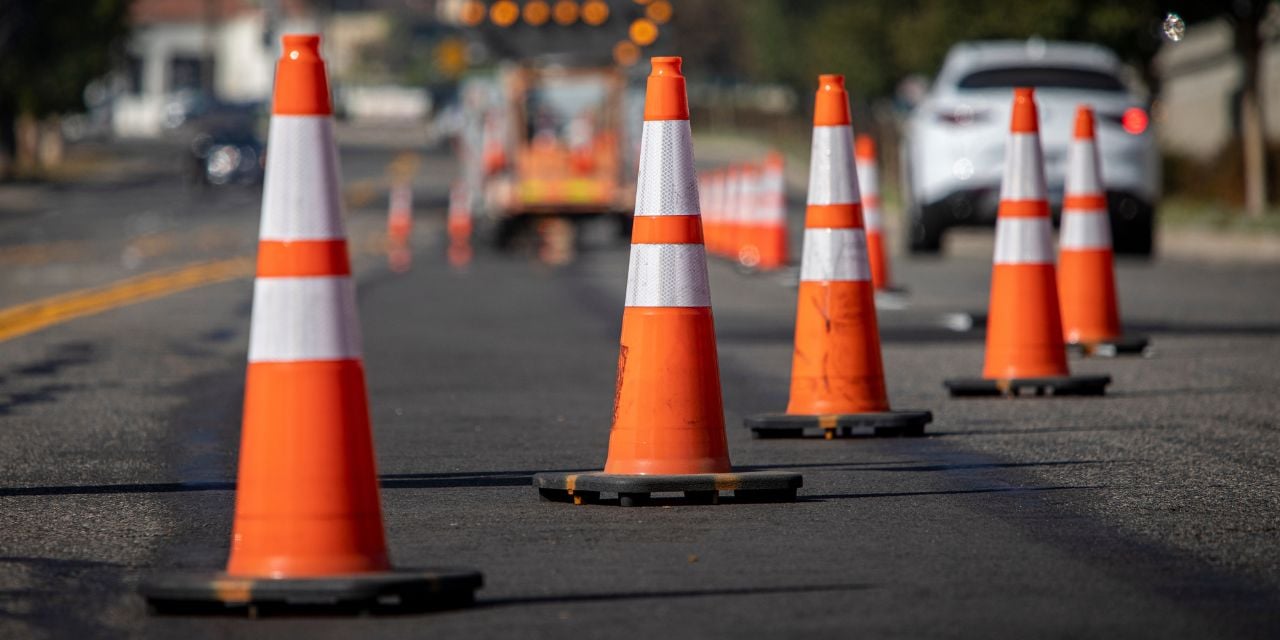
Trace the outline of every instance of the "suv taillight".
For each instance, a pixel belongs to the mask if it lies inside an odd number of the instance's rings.
[[[1139,135],[1146,131],[1149,124],[1149,115],[1141,108],[1134,107],[1126,110],[1120,120],[1120,124],[1127,133],[1134,135]]]

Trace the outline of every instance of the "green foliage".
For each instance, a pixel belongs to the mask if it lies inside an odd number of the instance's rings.
[[[127,22],[130,0],[1,0],[0,5],[0,102],[12,112],[27,113],[38,117],[83,108],[83,93],[85,85],[109,72],[127,33]]]

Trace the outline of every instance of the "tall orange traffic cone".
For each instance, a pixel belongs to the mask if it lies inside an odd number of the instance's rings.
[[[721,169],[714,172],[713,181],[712,206],[713,220],[711,228],[713,233],[709,250],[720,257],[727,254],[726,243],[728,221],[727,219],[730,193],[729,188],[729,178],[726,170]]]
[[[808,200],[797,308],[790,401],[785,414],[769,414],[749,417],[744,421],[757,437],[797,437],[816,429],[829,439],[839,435],[920,435],[932,417],[928,411],[889,411],[857,179],[855,175],[851,118],[843,75],[821,75],[816,98]]]
[[[892,282],[887,243],[885,237],[880,194],[876,144],[868,134],[857,135],[855,153],[858,179],[860,187],[867,235],[868,254],[873,284],[877,291],[893,291],[900,290],[892,286]]]
[[[761,169],[758,202],[757,228],[755,232],[759,257],[757,268],[764,270],[775,270],[786,266],[788,257],[787,213],[785,199],[785,181],[783,156],[779,153],[774,151],[767,154]]]
[[[164,576],[145,582],[140,589],[156,609],[247,609],[297,607],[330,610],[433,607],[468,603],[481,583],[480,573],[463,570],[392,570],[383,531],[361,353],[361,342],[339,193],[338,163],[333,138],[330,98],[317,35],[285,35],[283,56],[278,63],[266,172],[244,405],[240,463],[230,559],[225,573]]]
[[[736,500],[792,500],[802,480],[800,474],[781,472],[731,473],[725,430],[707,267],[696,186],[685,84],[679,57],[654,57],[647,88],[632,243],[621,337],[613,422],[604,472],[582,473],[538,473],[533,481],[544,499],[581,503],[598,501],[601,492],[617,493],[623,506],[642,504],[655,492],[682,492],[689,501],[715,503],[721,490],[734,490]]]
[[[712,253],[712,244],[714,236],[714,211],[715,207],[714,198],[713,171],[699,172],[698,179],[698,185],[700,201],[700,208],[703,214],[703,222],[704,244],[708,253]]]
[[[387,250],[389,267],[395,272],[407,272],[411,265],[410,239],[412,234],[412,194],[411,183],[399,182],[390,189],[387,230],[388,242]]]
[[[745,204],[745,197],[743,177],[741,168],[737,165],[730,165],[726,170],[726,196],[724,209],[722,213],[724,221],[723,230],[722,256],[734,261],[738,259],[741,238],[742,210]]]
[[[1081,105],[1077,111],[1073,139],[1070,146],[1061,224],[1058,283],[1065,340],[1070,347],[1077,348],[1089,355],[1141,354],[1148,344],[1146,337],[1123,337],[1120,324],[1113,268],[1113,259],[1107,203],[1103,188],[1094,131],[1094,113],[1088,105]]]
[[[467,191],[462,181],[457,181],[450,187],[446,217],[446,231],[448,238],[447,256],[450,265],[456,269],[462,268],[468,265],[472,259],[473,255],[471,240],[473,229],[473,224]]]
[[[1111,377],[1104,375],[1073,376],[1069,374],[1063,338],[1052,247],[1052,233],[1033,89],[1019,88],[1014,90],[1014,100],[997,221],[983,379],[952,379],[945,383],[953,395],[1017,395],[1021,389],[1032,389],[1039,395],[1049,392],[1058,395],[1102,395]]]
[[[761,223],[761,179],[762,173],[760,167],[752,163],[743,164],[741,176],[742,182],[739,218],[737,250],[734,257],[740,266],[750,269],[758,269],[760,261],[760,250],[759,246]]]

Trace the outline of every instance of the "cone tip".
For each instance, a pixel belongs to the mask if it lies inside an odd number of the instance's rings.
[[[319,34],[284,34],[282,37],[282,43],[284,50],[284,56],[297,60],[297,55],[291,55],[295,52],[301,53],[305,52],[318,54],[320,38]]]
[[[1093,140],[1095,137],[1094,114],[1090,105],[1078,105],[1075,123],[1074,138],[1078,140]]]
[[[856,136],[855,149],[855,156],[860,159],[867,160],[874,160],[876,153],[876,146],[874,141],[868,134],[859,134]]]
[[[281,37],[282,54],[277,66],[273,99],[273,115],[332,115],[332,107],[324,64],[319,51],[320,36],[315,34],[286,34]]]
[[[814,126],[835,126],[852,124],[849,108],[848,99],[843,76],[838,74],[820,74],[819,79],[819,86],[815,102]]]
[[[1038,133],[1038,120],[1034,98],[1034,89],[1029,87],[1019,87],[1014,89],[1014,101],[1010,132],[1015,133]]]
[[[651,58],[651,76],[661,76],[682,77],[682,58],[678,56],[656,56]]]
[[[684,77],[681,72],[681,58],[676,56],[657,56],[651,58],[652,70],[647,82],[644,119],[648,121],[667,120],[689,120],[689,111]]]

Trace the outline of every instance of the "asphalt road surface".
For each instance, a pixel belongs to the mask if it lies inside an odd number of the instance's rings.
[[[1278,637],[1280,629],[1280,268],[1263,264],[1124,263],[1118,269],[1126,324],[1154,339],[1151,358],[1072,361],[1075,371],[1113,375],[1110,395],[1093,399],[949,400],[941,379],[980,373],[989,262],[980,254],[894,264],[910,295],[887,302],[879,315],[892,404],[935,412],[926,438],[755,442],[741,426],[742,416],[785,408],[795,293],[784,276],[750,276],[713,261],[711,273],[731,454],[738,468],[800,470],[805,483],[796,504],[624,508],[540,503],[529,479],[535,471],[598,469],[607,444],[628,253],[602,229],[585,229],[577,259],[562,268],[540,264],[528,251],[502,255],[483,249],[462,273],[446,266],[440,238],[445,190],[455,168],[448,155],[427,154],[418,170],[415,268],[406,275],[391,274],[377,250],[386,201],[376,182],[393,151],[350,147],[342,155],[352,198],[350,225],[388,539],[397,566],[459,565],[482,569],[487,582],[474,609],[408,617],[245,620],[149,616],[134,586],[150,570],[220,569],[228,552],[252,281],[241,278],[82,317],[0,343],[0,636],[7,637],[602,637]],[[253,253],[259,202],[256,187],[192,192],[164,162],[134,178],[11,192],[0,204],[0,299],[5,307],[190,262]]]

